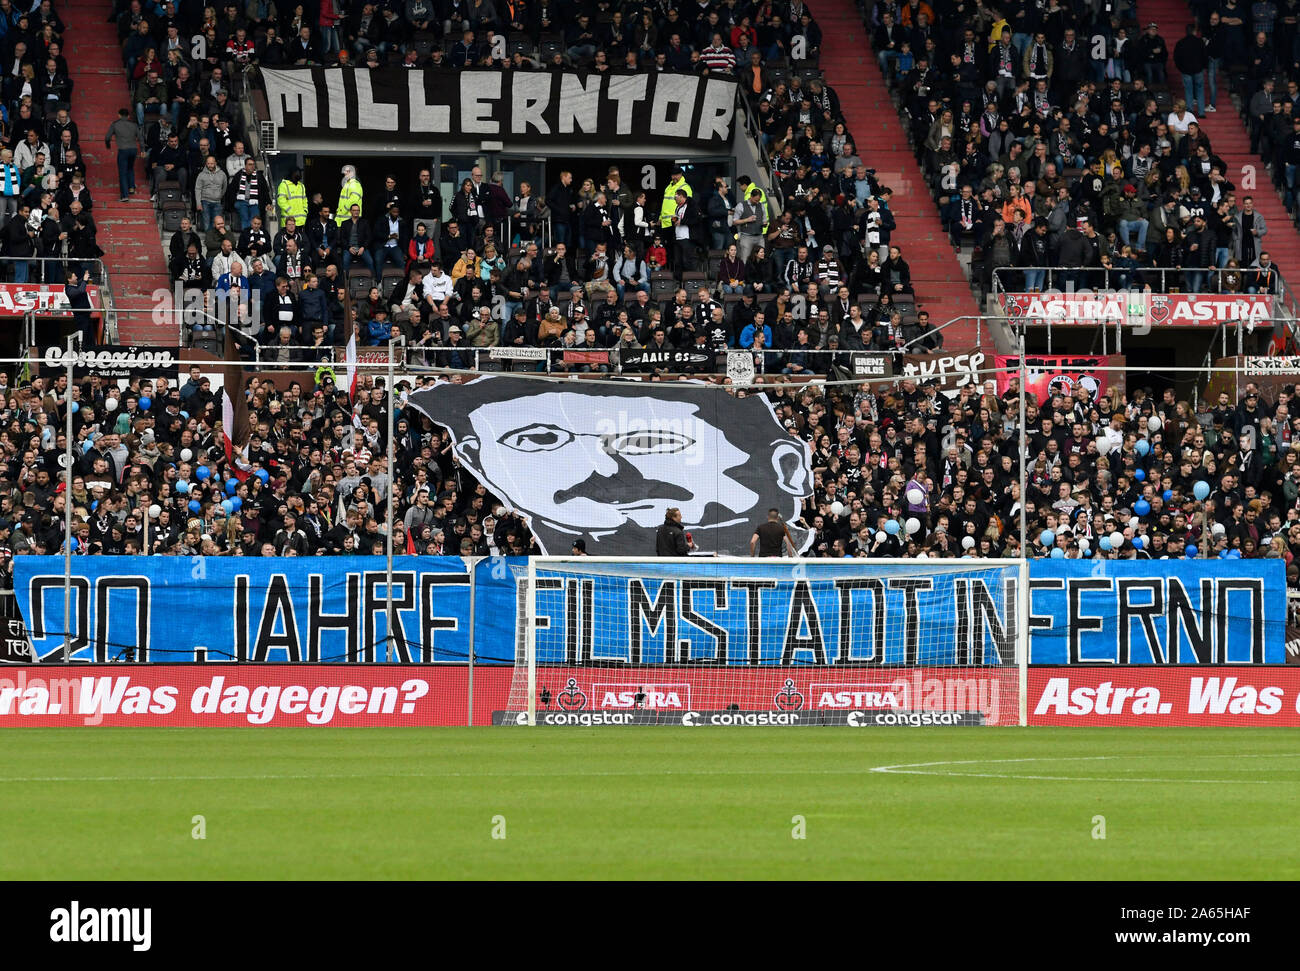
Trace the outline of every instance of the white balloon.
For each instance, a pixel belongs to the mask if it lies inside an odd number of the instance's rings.
[[[917,533],[921,527],[921,523],[917,518],[913,517],[908,519],[905,524],[906,528],[906,532],[910,535]]]
[[[105,407],[107,411],[115,411],[118,407],[118,401],[116,397],[107,397],[105,400]]]
[[[976,545],[974,537],[970,536],[967,536],[962,539],[962,548],[968,550],[973,549]]]
[[[1221,523],[1215,522],[1212,527],[1212,533],[1217,536],[1222,535],[1226,532],[1225,526]]]
[[[160,516],[161,510],[161,506],[157,504],[150,505],[148,512],[151,519],[156,519]]]
[[[917,554],[916,559],[928,559],[929,557],[927,553],[922,551]]]
[[[1132,516],[1128,522],[1128,525],[1130,528],[1137,529],[1140,524],[1140,519],[1136,516]]]
[[[1112,548],[1116,549],[1122,546],[1124,542],[1124,537],[1121,531],[1115,531],[1111,533],[1109,538],[1111,542]]]
[[[844,504],[837,500],[831,503],[830,509],[833,515],[837,517],[843,514],[844,508]]]
[[[915,488],[907,491],[906,496],[909,503],[913,505],[919,505],[923,503],[924,499],[924,493],[919,489]]]
[[[1078,545],[1080,549],[1085,551],[1090,548],[1090,543],[1089,539],[1085,537],[1081,537],[1078,541]]]
[[[1101,436],[1096,439],[1096,444],[1099,455],[1105,455],[1109,453],[1109,441],[1105,436]]]
[[[180,459],[184,462],[189,462],[193,458],[193,454],[191,450],[187,448],[183,448],[180,453]]]
[[[1149,431],[1153,432],[1161,430],[1163,426],[1163,424],[1160,418],[1152,415],[1148,420],[1147,426]]]

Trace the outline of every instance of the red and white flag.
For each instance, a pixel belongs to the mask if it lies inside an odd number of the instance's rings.
[[[230,465],[231,474],[241,483],[253,472],[248,459],[248,442],[250,434],[244,371],[235,351],[235,342],[228,339],[223,374],[222,432],[225,455]]]
[[[357,379],[357,355],[356,334],[355,327],[346,347],[345,358],[345,371],[344,380],[348,390],[350,402],[354,399]]]

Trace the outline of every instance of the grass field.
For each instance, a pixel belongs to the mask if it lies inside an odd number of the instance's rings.
[[[1300,799],[1300,737],[1294,730],[976,729],[264,729],[99,729],[11,730],[0,774],[5,799],[0,818],[0,878],[7,879],[799,878],[882,879],[1295,879],[1300,873],[1294,814]],[[204,816],[206,839],[192,839],[195,815]],[[792,838],[794,816],[803,816],[806,839]],[[495,816],[504,817],[505,839],[493,839]],[[1105,816],[1105,839],[1094,838],[1096,815]]]

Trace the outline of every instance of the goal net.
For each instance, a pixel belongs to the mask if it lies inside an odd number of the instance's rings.
[[[610,724],[737,725],[1016,725],[1025,723],[1027,562],[1022,560],[924,560],[695,558],[640,561],[585,557],[534,557],[519,571],[516,657],[507,709],[493,714],[495,724],[601,725]]]

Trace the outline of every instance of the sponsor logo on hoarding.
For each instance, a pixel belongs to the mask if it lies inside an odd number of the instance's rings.
[[[1143,292],[1101,292],[1081,291],[1073,293],[1005,293],[1000,298],[1004,311],[1011,318],[1063,325],[1085,325],[1105,322],[1136,325],[1201,326],[1239,320],[1266,325],[1272,316],[1272,297],[1268,295],[1172,294],[1150,294]]]
[[[783,726],[796,725],[802,723],[803,715],[795,712],[744,711],[688,711],[681,716],[681,724],[688,727],[703,726]]]
[[[870,709],[883,708],[896,709],[908,707],[906,681],[898,680],[893,682],[868,684],[814,683],[809,686],[814,700],[814,707],[822,709]]]
[[[587,695],[579,689],[576,679],[569,678],[565,687],[558,695],[557,702],[561,708],[567,711],[575,711],[585,709],[587,702]]]
[[[802,709],[804,704],[804,695],[797,690],[794,680],[787,678],[782,689],[775,697],[774,702],[777,709],[789,711]]]
[[[1162,668],[1157,675],[1141,665],[1100,669],[1054,667],[1030,669],[1029,724],[1060,725],[1096,723],[1114,725],[1207,725],[1240,726],[1259,725],[1300,726],[1300,670],[1291,666],[1253,668],[1221,666],[1212,676],[1203,669]]]
[[[691,685],[687,683],[662,684],[594,683],[591,687],[593,695],[598,699],[597,707],[603,709],[615,708],[632,709],[678,709],[689,708]]]
[[[874,727],[905,726],[909,727],[983,725],[983,718],[979,713],[946,711],[921,712],[913,711],[887,712],[873,711],[850,711],[844,723],[851,727]]]

